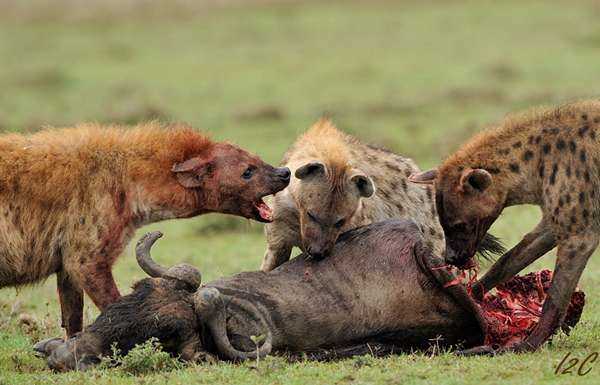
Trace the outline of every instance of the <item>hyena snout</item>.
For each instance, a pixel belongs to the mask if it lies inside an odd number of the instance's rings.
[[[280,167],[276,168],[269,165],[269,170],[267,176],[266,183],[264,186],[268,191],[267,195],[274,194],[284,189],[289,185],[291,177],[291,172],[289,168],[285,167]],[[262,193],[261,197],[265,195]]]
[[[289,168],[285,167],[280,167],[275,169],[275,174],[281,181],[285,183],[289,183],[291,175],[291,172]]]
[[[330,255],[334,245],[335,241],[331,241],[328,239],[323,240],[308,241],[305,250],[310,256],[313,259],[317,260],[321,260],[326,258]]]

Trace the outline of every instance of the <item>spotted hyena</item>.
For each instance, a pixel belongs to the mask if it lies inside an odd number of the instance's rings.
[[[549,295],[543,306],[543,313],[540,323],[528,339],[513,350],[536,350],[554,332],[564,317],[567,305],[590,256],[597,247],[600,237],[600,207],[598,198],[600,177],[600,101],[585,101],[508,118],[496,127],[475,137],[447,159],[438,169],[416,175],[412,179],[417,182],[435,184],[437,206],[446,235],[448,248],[454,250],[456,258],[452,262],[459,266],[468,264],[483,235],[505,207],[521,204],[535,204],[542,208],[543,218],[534,230],[525,236],[522,241],[495,263],[476,288],[475,294],[480,295],[508,279],[558,245],[556,269]]]
[[[302,135],[284,156],[283,163],[292,170],[292,179],[288,188],[275,195],[273,202],[273,222],[265,225],[268,245],[261,269],[268,272],[289,259],[292,248],[297,245],[317,261],[327,256],[341,233],[361,226],[391,218],[409,218],[416,223],[430,251],[430,257],[422,261],[434,277],[461,306],[476,315],[482,328],[486,327],[481,312],[462,285],[457,285],[455,277],[443,269],[445,245],[443,230],[438,219],[432,188],[412,185],[407,178],[419,170],[414,162],[385,149],[364,144],[355,138],[336,129],[329,120],[321,119]],[[495,244],[493,238],[487,237],[481,248],[493,249]]]
[[[340,233],[371,223],[392,218],[410,218],[418,224],[436,255],[442,256],[445,244],[443,230],[438,220],[431,187],[425,188],[408,183],[408,177],[419,169],[413,161],[381,148],[364,144],[355,138],[340,131],[327,119],[321,119],[299,138],[284,156],[283,164],[291,170],[293,177],[288,188],[276,195],[273,202],[273,222],[266,226],[268,246],[261,269],[269,271],[288,260],[293,247],[297,246],[317,260],[328,256]]]
[[[112,266],[137,229],[147,224],[167,219],[186,218],[210,212],[227,213],[265,222],[270,220],[271,212],[261,198],[287,187],[291,172],[285,168],[275,168],[265,163],[258,157],[230,144],[214,142],[190,127],[180,124],[164,127],[154,122],[131,128],[85,124],[72,128],[43,130],[32,135],[5,134],[0,137],[0,288],[40,282],[56,272],[63,324],[69,336],[81,330],[84,291],[101,311],[119,298],[120,294],[112,274]]]

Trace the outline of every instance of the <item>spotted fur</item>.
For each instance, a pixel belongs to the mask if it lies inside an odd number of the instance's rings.
[[[600,203],[597,198],[600,181],[600,101],[592,100],[569,104],[556,108],[539,110],[510,117],[495,127],[478,135],[469,141],[439,167],[435,181],[437,203],[449,248],[455,250],[459,256],[455,262],[461,265],[471,258],[483,235],[505,207],[521,204],[533,204],[541,207],[543,215],[541,223],[514,248],[502,257],[482,279],[477,291],[486,291],[505,281],[551,249],[558,245],[558,257],[552,287],[545,303],[540,324],[524,345],[514,348],[518,350],[536,349],[552,334],[564,316],[568,302],[588,259],[598,245],[600,238]]]
[[[262,270],[271,270],[289,259],[292,248],[298,246],[311,254],[318,248],[319,253],[330,250],[341,232],[390,218],[410,218],[417,223],[436,255],[442,256],[445,244],[443,232],[438,220],[432,188],[424,188],[408,183],[408,176],[419,170],[414,162],[383,148],[362,143],[357,139],[340,131],[328,120],[322,119],[301,136],[284,156],[283,164],[291,169],[292,174],[307,164],[323,164],[324,173],[302,179],[294,176],[289,187],[275,196],[273,203],[274,221],[266,226],[268,246],[262,266]],[[374,192],[371,197],[360,196],[352,181],[352,175],[363,175],[371,181]],[[335,227],[341,219],[343,225]]]

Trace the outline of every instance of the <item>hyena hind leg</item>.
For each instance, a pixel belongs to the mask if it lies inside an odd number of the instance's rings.
[[[519,346],[514,349],[527,351],[538,349],[560,326],[564,318],[572,295],[575,290],[589,258],[597,248],[600,238],[596,233],[589,233],[570,237],[558,245],[558,254],[551,286],[543,306],[541,318],[537,326],[529,337]]]

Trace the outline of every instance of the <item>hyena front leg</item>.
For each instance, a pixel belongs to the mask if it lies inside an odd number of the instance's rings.
[[[560,326],[564,318],[573,293],[590,256],[597,248],[600,237],[594,233],[572,236],[559,243],[557,260],[552,283],[542,309],[542,315],[538,324],[532,333],[526,340],[510,349],[516,351],[533,351],[542,345]]]
[[[272,270],[284,263],[290,259],[291,253],[293,247],[285,244],[280,245],[268,246],[264,256],[263,261],[261,265],[261,271],[267,272]]]
[[[276,219],[274,222],[270,223],[265,226],[265,232],[267,240],[267,249],[264,256],[261,267],[261,270],[267,272],[272,270],[289,260],[293,246],[299,242],[297,234],[292,227],[285,222]]]
[[[81,257],[73,262],[64,267],[66,271],[72,279],[76,281],[97,307],[101,311],[121,297],[111,270],[112,266],[111,260],[115,260],[105,253],[98,253],[98,255],[91,254],[91,256]],[[120,251],[120,250],[114,252],[116,253]]]
[[[62,321],[61,325],[66,331],[67,337],[70,337],[82,330],[83,316],[83,307],[84,303],[82,290],[71,278],[65,271],[62,270],[57,273],[57,285],[61,309]]]
[[[460,283],[457,276],[445,269],[447,265],[443,257],[438,257],[432,252],[430,248],[421,243],[415,248],[415,254],[417,262],[423,271],[428,274],[443,288],[446,293],[450,294],[457,303],[468,313],[473,314],[478,325],[481,331],[480,341],[475,343],[483,343],[485,337],[487,332],[487,323],[481,309],[468,293],[464,285]]]
[[[85,292],[99,309],[102,311],[109,305],[117,301],[120,297],[120,293],[116,284],[110,267],[100,263],[98,264],[94,263],[83,267],[83,273],[86,278],[82,284]]]
[[[515,246],[496,261],[489,270],[478,282],[473,285],[473,295],[477,298],[482,298],[484,294],[498,285],[505,282],[535,261],[551,250],[556,246],[556,240],[546,221],[543,219],[534,230],[529,233]]]

